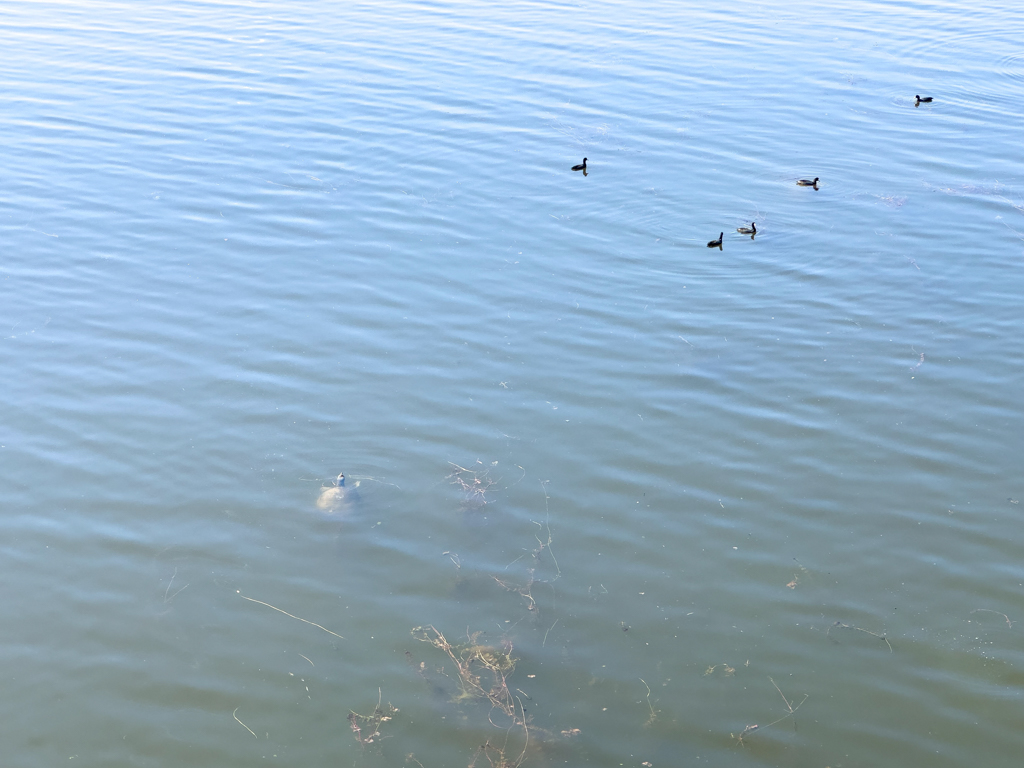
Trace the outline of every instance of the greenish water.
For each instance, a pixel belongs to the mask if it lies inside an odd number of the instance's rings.
[[[968,7],[948,3],[642,4],[12,2],[0,8],[3,161],[0,165],[0,361],[6,374],[0,393],[0,664],[6,699],[0,730],[7,766],[168,766],[172,765],[535,766],[1018,766],[1024,743],[1024,528],[1022,519],[1024,263],[1024,48],[1019,7],[1003,1]],[[340,471],[359,496],[325,513],[316,500]],[[360,720],[379,704],[389,721]],[[588,176],[568,170],[587,156]],[[755,239],[734,232],[755,221]]]

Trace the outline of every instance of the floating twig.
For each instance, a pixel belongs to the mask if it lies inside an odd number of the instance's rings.
[[[647,690],[647,694],[646,699],[650,709],[650,715],[644,727],[648,727],[654,723],[657,719],[657,714],[650,700],[651,690],[648,684],[640,677],[640,680],[645,686]]]
[[[344,637],[316,623],[294,615],[272,605],[262,601],[247,597],[241,594],[239,589],[235,592],[245,600],[263,605],[290,617],[318,628],[340,639],[345,639]]]
[[[550,520],[549,497],[546,491],[546,483],[549,481],[543,481],[541,484],[545,499],[546,518],[545,523],[548,535],[547,541],[543,542],[537,537],[539,548],[534,554],[536,556],[541,551],[547,550],[551,558],[556,570],[555,580],[561,576],[561,571],[551,547],[553,539],[550,527]],[[540,523],[534,521],[536,525],[540,526]]]
[[[560,618],[555,620],[555,622],[548,629],[545,633],[542,643],[542,647],[546,647],[546,642],[548,635],[554,628],[560,620]]]
[[[186,589],[189,584],[187,584],[179,589],[173,594],[168,597],[169,592],[177,573],[177,568],[175,568],[174,573],[166,588],[164,598],[164,603],[166,604],[173,600],[176,596]]]
[[[883,640],[888,647],[891,653],[894,651],[886,636],[855,626],[845,624],[837,620],[829,629],[826,633],[826,636],[829,637],[832,628],[838,628],[851,629],[863,632],[872,636]],[[833,641],[837,643],[840,641]]]
[[[1012,629],[1013,623],[1006,614],[1001,612],[990,609],[979,608],[971,611],[972,615],[977,612],[989,612],[994,613],[1001,616],[1005,619],[1007,623],[1009,628]]]
[[[533,566],[527,570],[528,581],[521,585],[492,576],[496,582],[506,590],[520,594],[527,602],[527,610],[535,613],[538,609],[537,601],[532,594],[532,587],[537,583],[550,584],[559,579],[561,574],[557,561],[551,549],[553,538],[550,528],[549,522],[542,523],[537,521],[532,521],[536,526],[547,529],[547,541],[543,540],[535,534],[538,546],[534,549],[521,555],[504,567],[506,571],[513,565],[528,555],[533,558]],[[539,564],[540,554],[545,551],[549,553],[556,572],[553,578],[549,580],[539,580],[534,577]]]
[[[458,554],[450,551],[446,551],[442,553],[442,556],[448,556],[451,561],[455,566],[457,570],[461,570],[461,562],[460,558]]]
[[[796,715],[794,714],[809,696],[809,694],[806,694],[799,704],[795,707],[792,706],[791,702],[787,699],[773,679],[769,676],[769,680],[779,693],[786,705],[788,712],[786,716]],[[775,722],[780,722],[781,720]]]
[[[527,602],[527,610],[532,612],[538,610],[535,598],[532,595],[532,587],[535,582],[533,576],[534,572],[532,568],[528,571],[529,579],[525,585],[520,586],[497,578],[492,576],[496,582],[506,590],[520,594]]]
[[[386,709],[381,708],[382,695],[379,687],[379,694],[378,703],[372,715],[362,715],[351,710],[348,719],[356,740],[363,746],[374,743],[375,739],[381,737],[380,728],[382,723],[389,722],[399,710],[389,703]],[[362,732],[364,726],[369,733],[365,737]]]
[[[739,735],[731,734],[732,738],[736,739],[742,747],[744,744],[744,737],[749,734],[756,731],[765,729],[777,724],[790,717],[794,717],[794,729],[795,727],[795,713],[809,697],[807,693],[798,705],[794,707],[791,702],[787,699],[773,679],[769,675],[768,679],[779,693],[786,705],[787,713],[776,720],[763,726],[757,724],[747,725]]]
[[[253,731],[238,718],[236,713],[240,707],[236,707],[233,713],[233,718],[240,724],[256,738],[258,738],[254,731]]]

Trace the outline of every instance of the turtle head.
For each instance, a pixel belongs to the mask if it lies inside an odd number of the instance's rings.
[[[343,473],[339,473],[336,479],[336,487],[344,487],[345,481],[345,477]]]

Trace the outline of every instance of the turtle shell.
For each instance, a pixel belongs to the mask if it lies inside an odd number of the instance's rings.
[[[337,514],[349,511],[358,498],[358,493],[355,488],[349,488],[345,486],[345,479],[343,473],[338,476],[335,486],[324,486],[316,502],[317,508],[329,514]]]

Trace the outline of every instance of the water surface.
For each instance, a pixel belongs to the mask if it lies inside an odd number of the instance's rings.
[[[30,3],[14,0],[0,9],[3,157],[0,173],[2,424],[0,661],[8,702],[0,728],[10,765],[289,765],[446,766],[521,765],[1017,766],[1024,746],[1021,499],[1024,241],[1024,65],[1019,8],[1009,3],[618,4],[612,3]],[[432,625],[462,654],[473,644],[519,659],[506,677],[516,716],[460,693],[454,660],[411,632]],[[360,497],[344,515],[322,515],[315,500],[341,470]],[[348,713],[372,714],[378,702],[399,708],[369,745],[354,738]],[[754,240],[733,231],[756,221]],[[587,156],[588,176],[568,170]],[[723,250],[705,247],[724,230]]]

